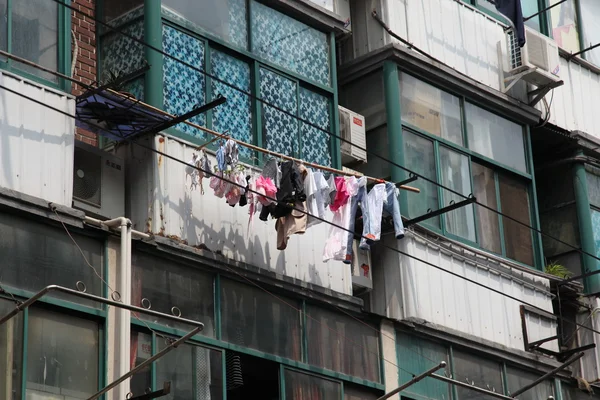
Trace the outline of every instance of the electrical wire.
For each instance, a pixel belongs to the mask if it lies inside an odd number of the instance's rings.
[[[343,142],[347,143],[354,147],[391,165],[416,176],[421,179],[445,190],[464,199],[469,199],[470,197],[446,186],[434,180],[407,168],[399,164],[364,147],[359,146],[348,140],[288,111],[236,86],[204,70],[174,56],[128,33],[123,29],[114,27],[94,16],[89,16],[84,12],[59,0],[51,0],[98,23],[112,31],[120,34],[138,43],[147,48],[157,52],[163,56],[173,60],[226,86],[268,106],[305,124]],[[478,201],[474,201],[474,204],[514,222],[554,241],[570,248],[579,253],[600,261],[600,257],[594,254],[588,252],[570,243],[564,241],[526,223]],[[78,84],[84,85],[80,81]]]
[[[405,256],[421,263],[427,265],[463,280],[515,301],[521,304],[526,305],[545,314],[549,312],[531,303],[528,303],[516,297],[451,271],[420,258],[383,243],[379,243],[380,246],[398,254]],[[243,185],[220,176],[211,171],[205,170],[199,167],[149,146],[140,143],[129,138],[124,138],[124,141],[133,144],[179,163],[190,168],[203,172],[207,176],[215,176],[227,183],[245,190],[256,195],[262,196],[272,201],[277,201],[277,199],[267,196],[254,190],[248,189]],[[31,97],[13,90],[0,84],[0,88],[59,113],[74,119],[75,120],[81,120],[73,115],[67,112],[51,106]],[[292,209],[306,214],[310,217],[351,234],[356,238],[362,238],[362,235],[357,234],[344,227],[322,218],[308,213],[298,208],[292,207]],[[600,331],[588,327],[581,324],[563,319],[563,321],[573,324],[600,335]],[[252,281],[237,272],[233,268],[229,270],[235,273],[247,280]],[[100,126],[94,126],[98,129],[109,132],[108,130]],[[260,288],[259,285],[253,282],[254,285]]]

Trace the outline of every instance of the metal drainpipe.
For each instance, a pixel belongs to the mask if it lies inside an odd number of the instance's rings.
[[[593,327],[596,331],[600,330],[600,317],[597,316],[597,313],[600,312],[600,298],[596,297],[594,300],[595,306],[591,312],[592,321]],[[600,376],[600,354],[597,350],[594,352],[595,360],[596,370],[594,375],[595,377]],[[594,341],[597,345],[600,344],[600,335],[594,333],[593,335]],[[581,364],[583,367],[583,360],[581,360]],[[583,368],[580,369],[583,371]]]
[[[121,301],[125,304],[131,304],[132,271],[131,264],[131,249],[132,235],[148,239],[149,235],[131,229],[131,222],[128,218],[121,217],[105,221],[103,221],[89,217],[85,217],[85,222],[96,226],[116,229],[120,228],[120,260],[119,273],[121,274],[115,289],[119,292],[120,297],[111,295],[114,301]],[[130,369],[130,325],[131,311],[123,309],[115,309],[118,333],[118,364],[115,369],[115,373],[117,377],[125,375]],[[114,398],[125,400],[130,390],[130,380],[126,380],[124,383],[118,386],[118,395]]]

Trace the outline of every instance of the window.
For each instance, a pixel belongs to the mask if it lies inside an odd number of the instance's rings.
[[[70,32],[59,27],[60,21],[68,15],[63,7],[52,1],[38,0],[0,0],[0,49],[43,66],[52,70],[68,74],[64,65],[59,64],[59,60],[69,54],[70,48],[70,40],[66,42],[69,46],[60,47],[61,39],[68,34],[70,39]],[[12,60],[0,57],[0,62],[10,69],[14,69],[42,79],[56,85],[58,84],[58,79],[55,75],[42,71],[37,68],[21,64]],[[8,31],[10,26],[11,31],[9,36]]]
[[[212,110],[192,118],[191,122],[221,132],[227,131],[236,139],[322,165],[331,166],[334,161],[331,135],[334,86],[330,82],[331,69],[329,36],[258,2],[241,0],[204,0],[199,3],[188,0],[163,0],[163,16],[167,21],[163,27],[163,51],[192,66],[187,66],[178,61],[165,57],[163,67],[163,87],[164,109],[171,114],[180,115],[221,95],[227,98],[227,102]],[[206,133],[182,123],[173,128],[187,138],[191,137],[202,143],[213,138]],[[252,26],[252,53],[238,51],[240,47],[246,49],[248,41],[247,26]],[[253,152],[242,146],[239,152],[246,163],[254,157]],[[217,14],[229,15],[224,19],[215,18],[212,11],[210,19],[201,11],[206,8],[214,9]],[[220,39],[219,43],[198,35],[207,33]],[[210,70],[212,77],[196,70]],[[143,51],[134,50],[143,56]],[[116,59],[112,64],[120,64]],[[299,122],[299,118],[309,122]]]
[[[251,287],[228,280],[222,280],[221,284],[222,340],[244,347],[247,347],[296,360],[301,359],[301,336],[300,313],[288,305],[290,304],[299,309],[300,305],[297,301],[283,298],[285,302],[275,299],[269,294]]]
[[[500,363],[484,359],[469,354],[454,350],[453,353],[453,378],[462,381],[468,380],[472,385],[501,394],[503,393],[502,372]],[[457,394],[459,400],[491,400],[495,397],[484,395],[480,393],[460,386],[456,386]]]
[[[471,4],[475,5],[479,8],[487,13],[492,15],[501,21],[501,22],[508,23],[508,19],[498,12],[493,3],[489,0],[470,0]],[[522,14],[524,18],[526,18],[540,11],[538,0],[521,0]],[[539,32],[541,28],[539,15],[532,18],[524,23]]]
[[[285,398],[291,400],[341,400],[341,387],[340,383],[315,376],[299,372],[285,369]]]
[[[447,365],[446,370],[450,373],[449,350],[446,346],[423,340],[413,336],[398,332],[396,339],[398,356],[398,360],[403,363],[403,368],[399,370],[399,385],[407,382],[415,376],[437,365],[442,361],[446,361]],[[421,399],[447,400],[451,399],[451,389],[450,384],[428,377],[421,381],[412,385],[403,392]],[[444,375],[445,370],[440,370],[435,373],[440,375]]]
[[[506,379],[508,387],[508,393],[510,393],[520,389],[536,380],[539,376],[529,372],[515,369],[509,366],[506,370]],[[542,382],[523,393],[519,395],[519,400],[533,400],[546,399],[549,397],[554,395],[553,384],[553,380],[548,380]]]
[[[27,339],[26,395],[27,399],[50,398],[59,400],[76,399],[86,399],[98,391],[99,361],[99,328],[96,322],[52,312],[29,308]]]
[[[211,349],[193,344],[183,344],[172,350],[160,358],[154,363],[137,372],[131,379],[130,389],[134,396],[140,396],[148,391],[161,389],[164,382],[171,382],[171,392],[163,399],[170,400],[182,399],[199,400],[207,399],[218,400],[223,399],[223,366],[222,351]],[[132,369],[167,347],[173,339],[157,334],[152,335],[134,331],[131,335],[131,353]],[[153,373],[156,387],[152,387]],[[153,340],[155,350],[153,351]]]
[[[344,383],[344,400],[377,400],[381,395],[371,389],[370,391],[355,385]]]
[[[57,228],[5,213],[0,213],[0,255],[6,267],[2,268],[1,278],[4,285],[32,292],[36,292],[49,285],[53,284],[73,288],[79,280],[85,284],[88,293],[102,295],[102,283],[91,268],[86,266],[78,249],[67,235],[62,228]],[[99,274],[103,276],[103,242],[86,236],[73,234],[78,244],[89,261],[96,269]],[[93,305],[89,300],[77,299],[78,303]],[[71,298],[58,293],[52,296],[73,300]]]
[[[152,310],[168,314],[181,312],[182,317],[204,323],[204,330],[200,333],[207,336],[214,336],[214,320],[213,277],[196,269],[179,265],[173,262],[137,252],[132,256],[132,304],[142,307],[150,306]],[[192,328],[189,324],[177,323],[162,319],[155,320],[152,316],[140,314],[140,318],[168,326],[175,327],[189,332]]]
[[[407,74],[401,73],[401,111],[403,121],[431,134],[448,140],[459,145],[463,145],[461,119],[460,101],[458,97],[453,96],[434,87]]]
[[[350,317],[311,306],[307,306],[307,320],[308,359],[309,363],[328,369],[376,382],[380,382],[379,339],[377,330],[365,323],[360,322]]]
[[[237,47],[247,49],[248,37],[246,19],[247,10],[245,0],[163,0],[162,3],[166,8],[170,15],[186,25],[192,24],[193,27],[198,28],[223,40]]]
[[[582,35],[583,37],[581,41],[582,42],[581,47],[586,48],[600,42],[600,22],[598,18],[600,15],[600,3],[595,0],[579,0],[580,14],[582,19],[581,24]],[[597,48],[584,53],[584,58],[598,66],[600,63],[600,50]]]
[[[21,399],[22,344],[23,333],[22,314],[18,314],[0,326],[0,398],[8,400],[14,400]],[[15,304],[11,301],[0,298],[0,317],[15,309]]]
[[[529,191],[530,180],[526,152],[525,133],[522,126],[503,118],[401,72],[400,76],[401,92],[401,115],[403,126],[404,161],[406,168],[426,178],[417,180],[410,184],[420,189],[422,193],[403,193],[407,203],[403,208],[409,218],[415,218],[462,201],[472,194],[481,203],[510,217],[499,219],[498,214],[481,206],[470,204],[423,221],[424,225],[449,236],[463,239],[484,249],[528,265],[533,265],[533,236],[528,228],[509,218],[513,218],[527,225],[531,225]]]
[[[475,152],[519,171],[523,172],[527,172],[527,166],[525,154],[525,145],[522,127],[514,123],[469,103],[465,103],[465,107],[467,126],[469,148]]]
[[[558,46],[569,52],[573,53],[580,50],[580,42],[578,32],[578,24],[575,0],[567,0],[567,1],[554,7],[549,11],[552,31],[552,35]],[[561,0],[551,0],[549,5],[553,5],[559,2]]]

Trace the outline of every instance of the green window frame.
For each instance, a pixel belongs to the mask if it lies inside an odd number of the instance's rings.
[[[393,79],[386,84],[386,91],[390,91],[390,85],[398,85],[400,89],[401,142],[403,162],[408,169],[413,170],[442,185],[468,196],[477,190],[473,171],[478,164],[493,170],[494,190],[491,194],[494,204],[488,204],[502,212],[502,181],[513,180],[518,185],[525,185],[524,190],[529,211],[526,217],[506,214],[536,228],[540,225],[537,216],[537,201],[534,190],[535,184],[534,176],[529,172],[533,170],[528,127],[516,124],[477,105],[464,96],[457,96],[420,78],[398,71],[398,82]],[[542,255],[539,235],[511,220],[496,214],[500,246],[491,247],[481,227],[482,207],[475,205],[467,205],[459,209],[424,221],[421,225],[437,233],[530,267],[542,268]],[[484,114],[492,116],[502,123],[521,127],[523,152],[518,161],[506,159],[523,170],[509,166],[471,149],[469,138],[475,129],[468,118],[467,106]],[[465,199],[421,178],[410,184],[421,189],[421,193],[401,193],[401,208],[409,218],[415,218],[432,210],[439,209]],[[428,106],[422,98],[414,99],[402,96],[404,76],[410,82],[417,82],[425,91],[430,90],[436,96],[441,96],[439,110],[433,106],[427,111]],[[519,232],[521,236],[531,243],[531,257],[516,255],[517,244],[507,243],[507,228],[516,231],[527,229],[529,235]],[[449,124],[460,130],[460,136],[450,133],[444,126]],[[461,174],[450,163],[452,158],[461,162]],[[436,123],[428,122],[427,117],[434,111]],[[448,114],[447,109],[454,109],[457,101],[461,109]],[[388,120],[395,118],[393,113],[387,112]],[[406,110],[407,99],[412,101]],[[493,142],[494,135],[492,131],[489,136]],[[499,147],[488,144],[488,149]],[[426,151],[423,146],[429,146],[430,152]],[[409,91],[415,93],[414,84]],[[464,177],[466,173],[470,178],[470,182]],[[415,113],[422,116],[415,118]]]
[[[313,341],[309,337],[307,318],[307,307],[318,308],[307,304],[305,300],[282,297],[276,293],[274,297],[253,286],[218,275],[213,275],[214,314],[215,336],[199,334],[191,338],[190,343],[224,352],[224,358],[227,352],[234,352],[256,357],[275,362],[283,368],[296,370],[306,374],[312,374],[321,378],[338,382],[342,384],[348,383],[351,387],[379,393],[385,389],[383,382],[383,361],[379,355],[377,361],[377,366],[373,366],[377,371],[379,381],[368,380],[361,376],[353,376],[316,365],[309,360],[309,346],[313,346]],[[290,307],[290,301],[294,302],[293,306],[298,307],[297,316],[300,329],[299,335],[294,335],[293,340],[298,341],[293,345],[300,349],[299,359],[295,359],[284,355],[267,352],[265,348],[260,346],[250,346],[246,343],[235,343],[227,341],[224,330],[226,326],[224,307],[225,300],[223,294],[223,287],[243,287],[248,291],[255,291],[259,295],[264,295],[274,303],[277,308]],[[149,329],[156,331],[160,335],[170,335],[176,337],[180,337],[190,330],[182,326],[170,326],[163,325],[164,321],[139,320],[131,317],[131,331],[153,334]],[[152,389],[161,389],[162,383],[153,381]],[[339,318],[346,320],[353,320],[352,318],[340,312]],[[378,351],[381,351],[381,339],[377,333]],[[353,321],[362,329],[366,329],[360,321]],[[319,307],[330,314],[334,311]],[[239,302],[240,295],[236,293],[235,297]],[[263,321],[263,325],[269,325],[267,322]],[[144,307],[149,306],[146,301]]]
[[[248,91],[252,96],[250,102],[251,125],[250,130],[251,143],[261,147],[266,146],[265,131],[265,107],[269,107],[255,98],[261,98],[260,77],[261,70],[271,71],[284,79],[293,81],[296,86],[296,97],[297,107],[291,111],[294,115],[297,135],[297,141],[300,145],[287,155],[303,158],[311,157],[317,160],[327,159],[332,167],[341,168],[341,159],[339,140],[335,137],[340,134],[337,113],[338,95],[336,82],[335,49],[335,37],[333,32],[325,34],[328,41],[329,81],[328,85],[317,82],[259,56],[251,51],[252,47],[252,27],[250,17],[254,0],[246,0],[248,49],[232,44],[210,32],[182,20],[166,9],[157,1],[146,1],[144,9],[145,27],[144,34],[145,40],[150,41],[154,38],[154,45],[164,51],[162,27],[169,27],[196,40],[202,45],[204,57],[199,60],[202,69],[217,75],[213,69],[211,55],[215,50],[250,66],[250,87]],[[146,48],[146,58],[152,68],[146,74],[143,90],[144,101],[159,108],[165,109],[163,66],[166,58],[157,53]],[[309,91],[315,96],[321,96],[327,100],[327,120],[323,121],[322,115],[326,109],[321,110],[320,121],[315,121],[302,114],[301,103],[303,91]],[[214,138],[187,127],[185,133],[174,127],[166,131],[171,135],[199,145],[203,144]],[[320,154],[316,155],[314,150],[309,154],[301,148],[303,140],[313,139],[321,135],[318,139],[324,141],[330,149],[327,155]],[[209,102],[215,97],[213,93],[216,83],[210,76],[203,75],[203,99],[198,99],[198,103]],[[220,128],[215,122],[215,115],[217,111],[213,109],[193,121],[210,129]],[[249,151],[239,153],[241,160],[249,164],[263,165],[263,153],[256,154]],[[306,126],[296,118],[304,118],[328,131],[332,135],[325,137],[327,133]],[[217,149],[217,144],[212,143],[207,147],[213,150]],[[180,114],[189,110],[179,110]],[[104,64],[101,58],[99,65]],[[101,76],[105,71],[99,71]],[[152,18],[152,25],[148,22]],[[160,23],[155,23],[160,18]],[[188,68],[192,72],[199,73]]]
[[[444,370],[440,370],[435,374],[444,375],[463,382],[467,380],[477,387],[510,396],[510,390],[516,390],[544,374],[525,369],[521,365],[498,358],[488,356],[472,349],[447,342],[431,340],[402,331],[396,329],[396,339],[397,361],[399,367],[398,386],[404,384],[417,375],[435,366],[441,361],[446,361],[447,365]],[[477,399],[491,400],[495,398],[483,394],[434,379],[427,377],[400,393],[402,399],[427,400],[466,400]],[[552,377],[520,395],[518,399],[531,400],[546,398],[537,396],[545,390],[560,400],[560,380]],[[527,382],[518,382],[520,378]]]
[[[466,2],[474,6],[479,10],[505,24],[510,25],[507,19],[496,10],[493,4],[486,0],[463,0]],[[549,0],[521,0],[523,17],[525,18],[538,12],[548,6],[547,1]],[[539,32],[546,35],[549,35],[548,26],[548,19],[544,13],[542,13],[525,22],[526,25]]]
[[[47,64],[37,58],[33,59],[25,53],[28,49],[17,48],[13,42],[13,36],[15,36],[15,5],[17,1],[22,5],[30,1],[18,0],[0,0],[0,49],[14,55],[42,65],[63,74],[70,75],[71,57],[71,14],[70,9],[54,2],[43,2],[44,6],[56,7],[56,21],[52,21],[49,29],[56,29],[56,63]],[[22,65],[16,61],[0,55],[0,68],[49,87],[69,92],[71,85],[69,81],[33,67]],[[36,13],[37,20],[26,21],[22,24],[36,22],[31,25],[41,26],[38,20],[48,14],[38,9]],[[65,4],[71,6],[71,0],[64,0]],[[46,51],[51,50],[52,46],[45,46]],[[40,31],[40,36],[49,38]],[[20,40],[21,45],[27,42]],[[36,7],[35,3],[31,6]]]

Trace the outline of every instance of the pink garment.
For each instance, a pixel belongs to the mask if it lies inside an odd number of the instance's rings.
[[[219,198],[223,198],[226,193],[231,189],[231,184],[220,178],[224,175],[221,172],[216,175],[212,176],[210,180],[210,186],[214,191],[215,196]]]
[[[346,200],[345,204],[338,208],[334,213],[328,236],[323,253],[323,261],[326,262],[332,259],[342,261],[345,259],[347,242],[351,215],[351,203]],[[357,195],[359,185],[359,181],[353,176],[346,178],[341,178],[345,180],[344,189],[349,197]]]
[[[277,193],[277,188],[273,182],[271,178],[265,177],[261,175],[256,179],[255,186],[256,184],[256,191],[262,195],[258,196],[258,201],[265,206],[273,203]]]
[[[331,211],[335,212],[347,203],[350,196],[348,191],[345,177],[335,177],[335,184],[337,192],[335,198],[333,202],[330,206]]]

